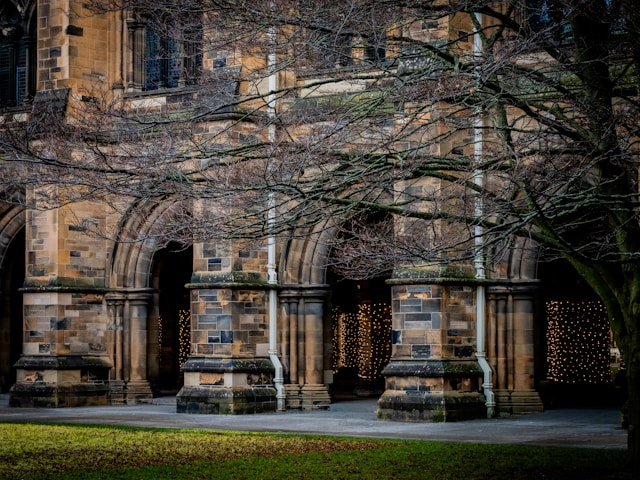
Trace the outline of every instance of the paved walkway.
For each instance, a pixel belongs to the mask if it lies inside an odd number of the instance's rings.
[[[54,409],[23,409],[9,408],[7,396],[3,394],[0,398],[0,422],[47,422],[122,425],[150,427],[322,434],[330,435],[387,438],[419,439],[464,442],[585,447],[626,449],[627,433],[620,426],[620,411],[615,409],[565,409],[551,410],[538,414],[448,423],[412,423],[381,421],[376,419],[376,400],[358,400],[333,403],[330,410],[305,412],[296,411],[238,416],[226,415],[177,414],[175,410],[175,398],[161,398],[148,405],[127,405]]]

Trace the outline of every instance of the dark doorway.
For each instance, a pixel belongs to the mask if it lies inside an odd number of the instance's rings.
[[[153,282],[157,292],[158,305],[157,328],[158,362],[158,378],[156,382],[157,395],[172,395],[177,393],[183,384],[183,375],[180,369],[188,357],[190,344],[190,303],[189,292],[184,286],[190,282],[193,268],[193,247],[183,247],[177,244],[170,244],[165,248],[159,251],[154,255]]]
[[[23,227],[11,240],[6,251],[0,274],[1,281],[0,288],[1,302],[0,321],[0,393],[7,393],[16,380],[16,373],[13,366],[19,358],[22,352],[23,334],[23,301],[21,289],[24,283],[25,275],[25,231]]]
[[[540,385],[541,394],[546,407],[619,406],[625,399],[624,373],[610,329],[606,309],[593,290],[575,271],[567,261],[559,259],[539,264],[539,277],[542,281],[542,305],[544,314],[543,331],[541,335],[545,360]]]
[[[380,373],[389,361],[391,356],[391,299],[390,288],[385,282],[385,277],[359,281],[340,279],[332,274],[332,302],[331,319],[333,384],[332,393],[335,400],[343,400],[358,397],[377,397],[384,392],[384,380]]]

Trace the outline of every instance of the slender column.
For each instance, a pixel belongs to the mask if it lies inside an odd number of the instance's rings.
[[[129,296],[130,340],[130,346],[129,344],[131,364],[130,381],[136,381],[146,380],[147,364],[147,310],[148,302],[151,297],[149,293],[136,293]]]
[[[497,406],[501,413],[526,413],[542,411],[543,406],[535,384],[535,339],[534,322],[537,285],[533,282],[506,281],[503,283],[490,286],[488,290],[491,308],[488,318],[491,333],[488,346],[489,362],[495,367],[495,390]]]
[[[299,296],[296,291],[287,290],[282,292],[280,297],[285,309],[285,321],[283,322],[288,330],[282,333],[284,338],[283,345],[283,350],[285,361],[288,366],[290,383],[299,383],[298,374],[298,308]]]
[[[123,348],[123,336],[124,332],[123,323],[124,297],[107,296],[106,301],[109,314],[109,328],[113,333],[113,343],[111,351],[111,360],[114,366],[113,377],[114,380],[123,380],[123,358],[122,354]]]
[[[147,312],[149,302],[152,296],[149,290],[138,291],[120,291],[107,294],[106,301],[109,314],[109,329],[113,331],[113,344],[111,348],[112,361],[114,366],[112,382],[112,402],[117,403],[146,403],[153,397],[147,377]]]
[[[36,89],[36,52],[37,50],[36,39],[30,36],[25,38],[26,58],[27,59],[25,72],[26,78],[25,85],[24,98],[32,97],[35,93]]]
[[[297,308],[298,312],[296,316],[295,337],[291,337],[295,340],[297,352],[297,367],[296,383],[301,384],[305,383],[304,377],[305,371],[306,340],[305,329],[305,321],[304,314],[305,308],[304,299],[299,298]]]
[[[145,24],[132,18],[127,19],[129,49],[129,73],[128,77],[129,83],[129,90],[141,90],[144,88],[146,73],[146,62],[145,53],[146,35]]]
[[[322,384],[324,379],[323,370],[323,312],[324,298],[327,292],[318,290],[304,291],[304,322],[305,364],[304,383],[309,384]]]

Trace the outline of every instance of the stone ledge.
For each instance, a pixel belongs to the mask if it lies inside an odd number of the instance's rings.
[[[383,369],[382,374],[385,377],[393,376],[412,377],[422,377],[426,378],[441,377],[446,378],[467,375],[475,376],[483,374],[482,370],[476,360],[454,360],[442,359],[440,360],[391,360],[389,364]]]
[[[275,369],[271,361],[267,359],[256,359],[250,358],[246,359],[236,358],[222,358],[200,357],[189,357],[187,361],[180,369],[184,372],[203,372],[226,373],[268,373],[273,374]]]

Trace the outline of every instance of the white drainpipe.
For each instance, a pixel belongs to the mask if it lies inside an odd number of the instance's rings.
[[[268,229],[270,233],[268,239],[268,251],[267,274],[268,283],[271,287],[269,291],[268,300],[269,342],[269,348],[268,352],[275,369],[275,376],[274,380],[276,391],[277,411],[285,411],[285,398],[283,366],[278,355],[277,338],[277,314],[278,302],[276,286],[278,282],[276,266],[276,240],[272,233],[275,222],[276,211],[275,204],[275,197],[273,193],[269,193],[268,204]],[[276,36],[275,27],[270,27],[269,32],[270,50],[268,54],[267,65],[269,70],[268,85],[269,92],[267,108],[267,114],[271,120],[268,129],[268,141],[273,145],[276,139],[275,122],[275,106],[276,100],[275,91],[277,87],[276,80],[276,57],[275,48]]]
[[[486,401],[487,417],[492,418],[495,414],[495,401],[492,380],[492,370],[486,358],[486,348],[485,344],[486,330],[486,309],[485,286],[479,283],[476,288],[476,313],[477,347],[476,356],[483,373],[483,389]],[[485,259],[482,252],[483,236],[483,225],[477,224],[474,228],[474,239],[476,251],[474,263],[476,279],[482,282],[486,277],[484,263]],[[482,116],[478,114],[474,120],[474,160],[478,165],[482,160],[483,150],[482,143],[483,131],[482,133],[483,121]],[[479,58],[483,52],[482,41],[476,25],[474,35],[473,51],[475,57]],[[483,214],[483,202],[481,196],[477,196],[474,203],[475,217],[480,218]],[[483,184],[483,172],[479,168],[474,171],[474,183],[481,188]],[[476,13],[477,26],[482,26],[482,14]]]

